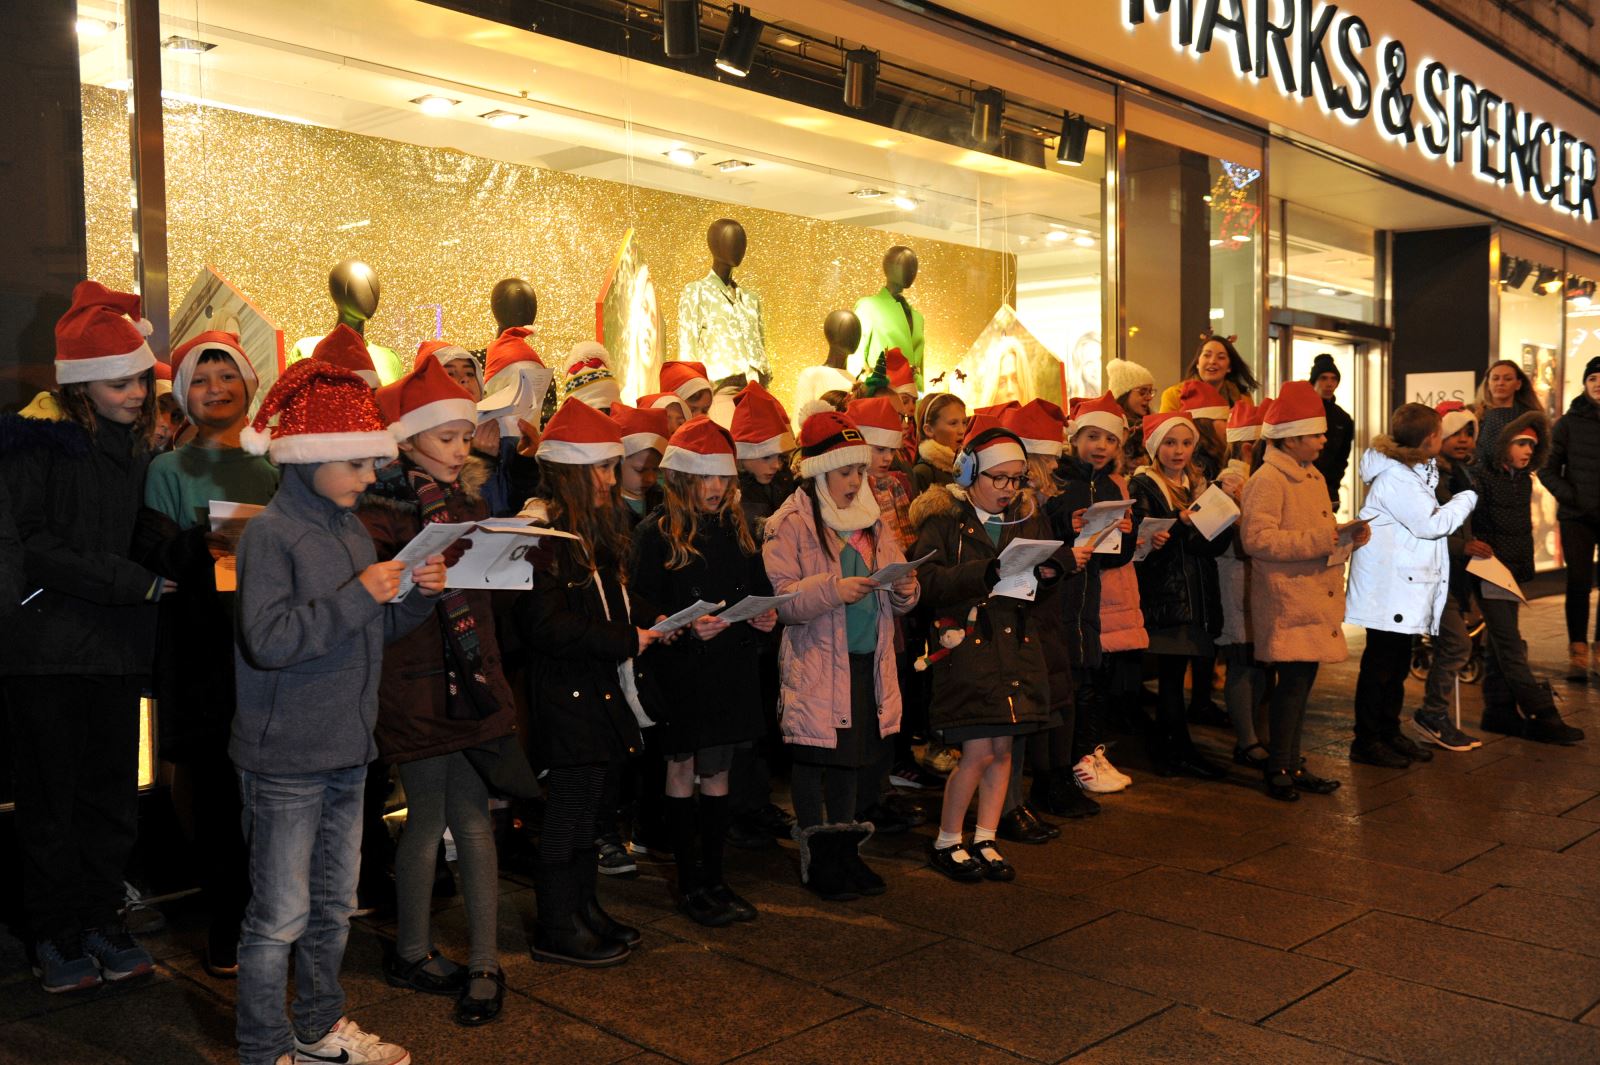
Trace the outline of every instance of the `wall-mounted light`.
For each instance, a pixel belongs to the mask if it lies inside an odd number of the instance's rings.
[[[521,121],[528,116],[522,114],[505,110],[496,109],[478,116],[494,126],[502,128],[512,126]]]
[[[1070,239],[1070,234],[1064,230],[1052,228],[1045,233],[1045,239],[1051,243],[1063,243]]]
[[[1500,282],[1503,287],[1513,290],[1519,289],[1527,281],[1533,270],[1533,264],[1528,260],[1513,256],[1506,256],[1501,259],[1500,276]]]
[[[743,160],[729,158],[731,159],[725,159],[714,164],[719,171],[726,173],[752,168],[755,164],[751,162]]]
[[[1096,239],[1092,236],[1086,235],[1078,235],[1073,238],[1072,242],[1075,246],[1086,249],[1095,247],[1097,243]]]
[[[1534,287],[1536,293],[1541,296],[1552,294],[1561,288],[1562,282],[1560,271],[1555,268],[1541,265],[1538,270],[1538,274]]]
[[[843,97],[846,106],[859,111],[872,107],[875,101],[879,61],[878,54],[870,49],[859,48],[845,51],[843,63],[844,86]]]
[[[749,8],[735,3],[731,9],[728,23],[715,62],[717,68],[733,76],[744,77],[750,72],[765,24],[754,17]]]
[[[1069,166],[1081,166],[1084,161],[1090,127],[1088,122],[1080,115],[1068,112],[1063,114],[1062,124],[1056,147],[1056,160],[1059,164]]]
[[[687,167],[693,166],[704,153],[684,147],[675,147],[662,153],[668,160],[678,165]]]
[[[661,0],[663,54],[669,58],[692,58],[698,55],[700,30],[699,0]]]
[[[970,136],[974,145],[991,151],[999,142],[1004,106],[1004,97],[1001,90],[990,88],[975,92],[972,108]]]

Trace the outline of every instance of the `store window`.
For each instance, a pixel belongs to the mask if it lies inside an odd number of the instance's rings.
[[[1340,320],[1379,324],[1378,233],[1374,228],[1273,198],[1271,216],[1275,232],[1272,240],[1271,293],[1274,305]]]
[[[1520,232],[1502,229],[1499,235],[1499,337],[1497,358],[1517,363],[1531,379],[1543,411],[1555,418],[1564,408],[1560,367],[1566,302],[1563,297],[1566,285],[1563,248],[1531,237]],[[1536,479],[1534,483],[1532,510],[1536,565],[1543,570],[1560,566],[1555,500]]]
[[[1563,385],[1559,401],[1559,410],[1563,413],[1583,390],[1585,369],[1589,360],[1600,356],[1600,303],[1596,303],[1596,288],[1600,278],[1600,258],[1569,250],[1567,257],[1567,276],[1563,303],[1565,322],[1565,351]]]
[[[823,29],[782,21],[756,27],[755,45],[725,56],[745,77],[713,65],[734,11],[702,3],[698,59],[663,63],[659,4],[573,3],[541,15],[539,32],[412,0],[166,0],[161,8],[170,266],[175,339],[212,296],[236,302],[242,325],[255,312],[291,361],[340,320],[326,280],[335,263],[358,259],[375,273],[381,293],[363,328],[384,377],[408,366],[419,341],[440,336],[477,350],[498,332],[488,295],[501,278],[526,278],[539,295],[534,344],[549,362],[599,334],[628,399],[652,390],[661,360],[699,357],[718,378],[762,377],[787,404],[802,370],[828,355],[822,323],[836,309],[858,312],[866,334],[848,369],[854,373],[871,346],[921,346],[924,389],[955,389],[982,403],[1001,395],[1062,397],[1099,387],[1105,121],[1069,91],[1045,100],[972,79],[983,63],[959,75],[885,51],[867,55]],[[748,248],[732,276],[742,292],[760,297],[760,344],[731,343],[699,326],[712,263],[707,228],[723,217],[740,222]],[[125,281],[125,218],[110,209],[116,188],[91,188],[90,263],[111,282]],[[122,91],[111,79],[90,79],[86,152],[110,157],[126,144]],[[844,101],[850,56],[874,72],[853,82],[857,108]],[[884,255],[898,245],[916,253],[913,278],[902,255],[888,279]],[[886,288],[902,283],[912,322]]]

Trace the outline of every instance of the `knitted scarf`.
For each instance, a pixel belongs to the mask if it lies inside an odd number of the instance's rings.
[[[466,596],[462,589],[447,589],[439,596],[438,609],[446,647],[445,666],[448,697],[447,712],[451,718],[466,719],[487,717],[498,709],[482,667],[482,651],[476,623]],[[421,520],[425,523],[451,522],[446,491],[435,479],[420,469],[410,469],[408,473],[410,485],[418,501]]]

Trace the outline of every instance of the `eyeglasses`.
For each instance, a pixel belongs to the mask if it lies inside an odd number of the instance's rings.
[[[1031,486],[1031,480],[1028,474],[1008,475],[991,473],[985,470],[982,475],[990,480],[997,489],[1023,488]]]

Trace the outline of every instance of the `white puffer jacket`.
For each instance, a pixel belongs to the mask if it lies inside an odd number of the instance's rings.
[[[1408,634],[1436,634],[1448,593],[1448,536],[1470,515],[1476,503],[1476,492],[1462,491],[1441,507],[1434,492],[1439,473],[1434,462],[1417,449],[1400,447],[1389,436],[1378,436],[1362,456],[1359,473],[1368,490],[1359,518],[1371,521],[1371,540],[1352,554],[1346,596],[1346,623],[1369,628]]]

